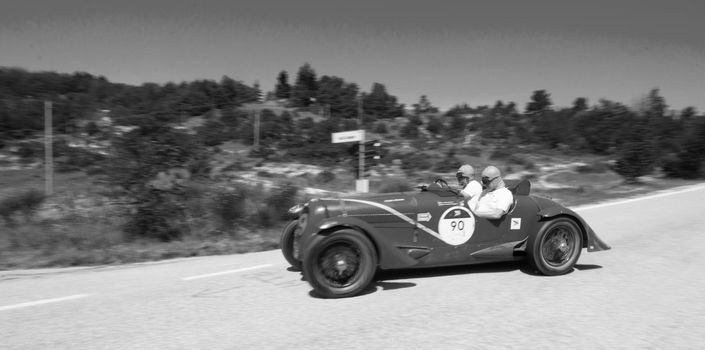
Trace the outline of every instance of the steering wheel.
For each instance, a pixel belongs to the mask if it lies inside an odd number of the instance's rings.
[[[443,179],[442,178],[438,178],[433,182],[438,185],[442,188],[445,189],[449,189],[450,187],[447,182]]]

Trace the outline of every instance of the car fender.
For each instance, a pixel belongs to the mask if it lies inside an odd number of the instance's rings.
[[[379,267],[383,269],[401,268],[410,267],[418,264],[418,260],[413,258],[405,247],[397,247],[381,237],[381,232],[365,221],[355,217],[347,216],[330,218],[322,221],[318,225],[316,235],[328,235],[340,228],[350,228],[360,231],[368,237],[372,242],[378,255]],[[414,231],[411,227],[410,233]]]
[[[537,212],[542,222],[556,217],[565,216],[573,219],[578,223],[582,231],[584,242],[583,247],[587,248],[588,252],[607,250],[611,249],[611,247],[599,238],[594,231],[585,221],[582,217],[572,210],[561,206],[552,206],[543,209]]]

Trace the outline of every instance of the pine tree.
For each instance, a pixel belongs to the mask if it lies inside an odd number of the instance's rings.
[[[292,96],[294,106],[301,107],[306,107],[310,105],[317,96],[318,85],[317,83],[316,72],[311,67],[309,63],[305,63],[298,71],[296,82],[292,91]]]
[[[277,78],[277,85],[275,86],[275,90],[274,94],[277,99],[289,99],[291,96],[291,87],[288,81],[288,75],[286,71],[281,71]]]
[[[550,98],[550,94],[547,93],[546,90],[536,90],[531,97],[531,102],[528,103],[526,107],[526,114],[533,114],[542,112],[551,108],[552,102]]]

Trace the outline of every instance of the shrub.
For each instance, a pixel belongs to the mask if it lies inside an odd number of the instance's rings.
[[[264,177],[271,178],[275,176],[271,173],[267,171],[259,171],[255,174],[259,177]]]
[[[62,172],[66,172],[86,169],[93,166],[99,165],[105,158],[103,155],[79,148],[72,148],[63,149],[63,155],[67,158],[62,162],[58,164],[57,171]]]
[[[328,183],[334,180],[335,180],[336,176],[331,172],[327,170],[324,170],[316,175],[316,181],[323,183]]]
[[[139,198],[137,198],[138,202],[134,213],[125,225],[123,229],[129,240],[140,238],[155,239],[163,241],[169,241],[180,238],[185,233],[184,226],[184,221],[186,217],[185,205],[175,196],[168,192],[159,190],[149,190]]]
[[[273,226],[275,219],[274,221],[275,214],[273,209],[266,206],[259,207],[254,215],[254,222],[258,225],[262,227],[268,228]]]
[[[297,195],[298,193],[298,188],[294,185],[290,183],[287,183],[278,188],[272,188],[269,195],[265,200],[266,207],[272,209],[278,219],[283,220],[287,219],[288,209],[295,205],[298,201]]]
[[[508,148],[504,147],[498,147],[491,153],[490,158],[491,159],[505,159],[511,157],[513,154],[512,150]]]
[[[202,139],[204,144],[207,146],[216,146],[222,144],[228,138],[226,125],[221,122],[216,120],[210,119],[201,127],[197,129],[198,134]]]
[[[252,147],[248,155],[248,157],[253,158],[262,158],[266,159],[275,153],[274,149],[264,146],[257,147],[259,148]]]
[[[431,161],[428,156],[420,153],[411,153],[402,155],[402,169],[409,171],[414,170],[426,170],[430,169],[433,165]]]
[[[535,164],[529,159],[527,159],[525,155],[519,155],[513,154],[508,157],[508,161],[515,164],[523,166],[525,169],[530,170],[535,168]]]
[[[699,156],[690,156],[682,153],[679,157],[671,157],[664,160],[663,170],[666,175],[670,177],[690,179],[695,179],[701,177],[703,174],[703,169],[705,166]]]
[[[246,170],[246,167],[243,166],[242,163],[236,162],[234,162],[230,164],[221,169],[222,172],[235,171],[241,171]]]
[[[618,152],[618,158],[615,167],[615,172],[624,177],[629,182],[635,182],[637,177],[649,174],[654,170],[657,159],[656,149],[650,140],[642,140],[635,142],[630,142],[620,146]]]
[[[21,192],[10,196],[0,201],[0,215],[8,226],[14,226],[13,216],[18,213],[22,213],[28,221],[31,217],[41,205],[46,198],[43,192],[35,189],[32,189],[27,191]]]
[[[482,149],[478,147],[474,147],[470,146],[472,147],[463,148],[463,153],[467,155],[472,156],[480,157],[482,154]]]
[[[453,172],[458,169],[461,163],[460,162],[456,157],[452,156],[453,157],[447,157],[440,161],[435,164],[434,170],[438,172],[442,172],[445,173],[449,172]]]
[[[246,189],[240,186],[233,189],[218,192],[213,200],[212,210],[216,217],[224,228],[232,228],[236,222],[246,217],[246,209],[245,205],[248,195]]]
[[[388,129],[386,123],[384,122],[377,122],[373,130],[373,132],[381,134],[386,134],[388,133]]]
[[[19,144],[16,152],[16,155],[20,157],[23,162],[27,162],[31,160],[36,157],[40,157],[42,153],[40,144],[31,144],[27,142],[22,142],[24,143]]]

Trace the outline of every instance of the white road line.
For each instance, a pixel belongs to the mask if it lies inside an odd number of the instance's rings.
[[[83,298],[90,296],[92,294],[80,294],[58,298],[46,299],[29,302],[3,306],[0,307],[0,311],[4,311],[8,310],[21,308],[39,305],[59,302],[66,301]]]
[[[622,200],[618,200],[611,202],[602,203],[591,205],[580,206],[572,208],[575,212],[605,207],[630,203],[644,200],[648,200],[663,197],[674,195],[701,190],[705,190],[705,185],[695,185],[693,186],[689,186],[679,190],[671,191],[666,190],[663,192],[658,193],[641,197],[634,198]]]
[[[270,264],[266,264],[264,265],[260,265],[244,268],[233,270],[229,270],[212,273],[187,277],[183,277],[180,279],[185,281],[198,279],[211,277],[229,274],[247,271],[257,269],[273,266]]]

